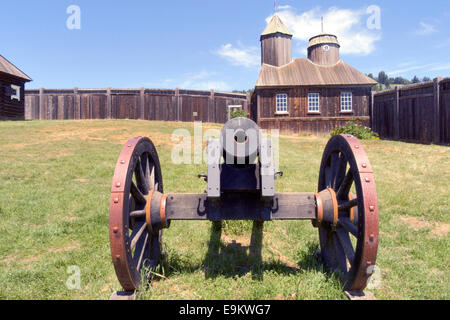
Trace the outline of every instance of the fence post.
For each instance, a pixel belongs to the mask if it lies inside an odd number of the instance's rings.
[[[111,87],[107,87],[106,90],[106,115],[107,119],[111,119],[112,117],[112,106],[111,91]]]
[[[143,87],[141,87],[140,92],[140,120],[144,120],[145,119],[145,115],[144,111],[145,107],[145,88]]]
[[[177,109],[177,121],[181,121],[181,108],[179,96],[179,88],[176,88],[175,91],[176,111]]]
[[[209,119],[211,123],[216,123],[218,122],[216,116],[215,99],[215,93],[214,89],[211,89],[210,92],[210,104],[211,118]]]
[[[246,95],[246,99],[244,111],[248,113],[246,114],[249,114],[249,107],[251,103],[251,101],[250,92],[247,92]]]
[[[80,98],[78,94],[78,87],[75,87],[74,90],[74,118],[75,120],[79,120],[81,117],[81,105]]]
[[[434,141],[437,144],[441,143],[440,142],[440,134],[441,130],[440,125],[440,83],[442,80],[442,78],[438,77],[434,79],[434,85],[433,89],[434,101]]]
[[[371,90],[371,99],[369,105],[370,111],[369,109],[370,121],[370,126],[372,130],[372,131],[377,132],[375,126],[374,118],[374,114],[375,96],[375,91]]]
[[[43,120],[45,119],[44,108],[44,88],[41,87],[39,90],[39,120]]]
[[[394,132],[394,138],[395,140],[399,140],[400,138],[400,124],[399,113],[399,109],[400,99],[399,101],[400,96],[399,92],[399,88],[397,85],[395,88],[395,105],[394,103],[395,109],[395,113]]]

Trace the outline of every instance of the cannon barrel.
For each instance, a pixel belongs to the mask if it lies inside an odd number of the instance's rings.
[[[240,117],[229,120],[223,127],[221,131],[220,141],[223,149],[223,155],[226,162],[224,163],[241,165],[253,163],[258,155],[258,151],[260,146],[260,131],[258,125],[253,121],[247,118]]]

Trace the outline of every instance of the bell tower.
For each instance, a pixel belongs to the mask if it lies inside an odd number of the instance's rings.
[[[262,64],[267,64],[278,67],[290,63],[292,60],[292,37],[293,35],[276,13],[275,13],[264,31],[261,35],[260,42],[261,40],[261,59]]]
[[[319,65],[326,66],[334,65],[340,61],[340,55],[339,51],[340,49],[340,45],[335,35],[323,33],[314,37],[309,40],[308,51],[308,59],[314,63]]]

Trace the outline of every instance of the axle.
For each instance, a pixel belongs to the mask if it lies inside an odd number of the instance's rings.
[[[145,215],[148,228],[154,232],[169,227],[172,220],[207,220],[211,221],[232,220],[248,220],[261,221],[284,220],[313,220],[313,224],[317,226],[324,222],[336,225],[338,210],[336,199],[332,191],[326,190],[320,194],[308,193],[276,193],[272,200],[261,200],[259,193],[224,193],[219,200],[210,199],[207,194],[164,194],[152,190],[147,199],[145,209],[132,212],[130,216],[135,218]]]

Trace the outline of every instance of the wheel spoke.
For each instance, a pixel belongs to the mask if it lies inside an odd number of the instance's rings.
[[[153,163],[150,163],[150,171],[148,180],[149,180],[150,189],[154,189],[155,185],[155,167]]]
[[[347,265],[347,261],[346,257],[345,252],[340,242],[336,233],[337,232],[333,232],[332,236],[333,240],[334,250],[334,254],[338,269],[342,271],[345,274],[348,270]]]
[[[339,159],[339,164],[337,168],[337,171],[335,175],[334,186],[333,185],[334,190],[338,190],[338,189],[342,183],[345,177],[347,164],[347,161],[344,154],[341,154],[341,156]]]
[[[141,237],[145,230],[146,230],[147,224],[146,222],[141,222],[141,224],[136,224],[136,225],[130,238],[131,238],[131,240],[130,249],[132,250],[135,248],[138,241]]]
[[[358,205],[358,200],[359,199],[355,198],[349,201],[339,205],[338,207],[339,211],[345,211],[354,207]]]
[[[344,217],[340,217],[342,218],[339,218],[338,223],[346,230],[356,237],[358,237],[358,230],[357,226],[354,225],[349,218]]]
[[[159,262],[161,252],[160,251],[160,243],[159,234],[154,236],[153,237],[151,243],[151,253],[150,260],[151,258],[150,266],[152,267],[158,264],[158,260]]]
[[[332,168],[330,167],[326,167],[325,170],[325,180],[326,186],[327,188],[331,188],[332,180]]]
[[[144,195],[142,193],[136,186],[133,181],[131,184],[131,193],[135,201],[141,204],[146,204],[146,199]]]
[[[142,266],[143,257],[147,247],[149,235],[147,231],[145,237],[141,237],[141,241],[139,241],[136,247],[135,254],[133,258],[137,270],[140,270],[141,264]]]
[[[146,169],[146,162],[144,166],[143,162],[141,157],[137,162],[136,173],[136,179],[138,187],[143,188],[143,192],[144,194],[148,194],[149,189],[148,182],[145,175]],[[141,156],[147,158],[145,154]]]
[[[350,264],[353,265],[353,261],[355,256],[355,253],[348,232],[347,232],[342,228],[337,228],[336,233],[339,241]]]
[[[351,169],[350,167],[344,179],[337,192],[337,199],[347,199],[352,185],[353,183],[353,173]]]
[[[340,154],[337,152],[333,153],[332,153],[330,162],[331,174],[330,174],[331,176],[330,187],[334,188],[337,172],[340,162]]]
[[[146,211],[144,208],[143,210],[139,210],[133,211],[130,213],[130,218],[134,218],[137,219],[142,218],[146,216]]]

